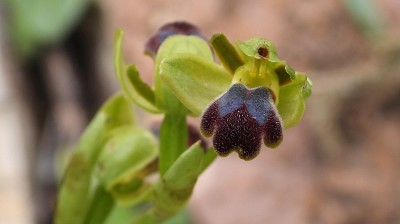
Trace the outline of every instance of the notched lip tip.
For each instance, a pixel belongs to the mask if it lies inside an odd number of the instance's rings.
[[[233,149],[227,153],[221,153],[216,150],[215,150],[218,156],[223,157],[227,157],[234,152],[236,152],[237,153],[239,158],[246,161],[250,161],[257,157],[259,153],[259,151],[254,155],[250,157],[247,157],[242,154],[244,153],[239,153],[241,152],[237,149]]]
[[[231,152],[235,151],[236,152],[237,152],[239,158],[243,160],[248,161],[252,160],[258,156],[260,152],[260,149],[259,149],[251,156],[246,157],[244,152],[242,148],[238,147],[239,148],[233,148]]]
[[[279,147],[283,140],[283,138],[282,136],[278,142],[269,144],[264,141],[264,145],[268,148],[273,149],[275,149]]]
[[[211,137],[213,134],[213,132],[209,133],[208,133],[203,130],[203,128],[200,128],[200,131],[201,135],[207,138]]]
[[[258,154],[254,156],[250,157],[244,157],[239,154],[239,158],[246,161],[250,161],[257,157]]]

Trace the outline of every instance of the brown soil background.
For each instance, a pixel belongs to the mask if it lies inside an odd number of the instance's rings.
[[[87,26],[87,30],[97,29],[99,42],[96,48],[96,69],[99,73],[98,90],[104,97],[119,89],[114,74],[112,64],[112,48],[114,31],[121,27],[125,32],[124,54],[127,62],[136,64],[143,78],[151,84],[152,60],[143,54],[145,41],[159,27],[167,22],[184,20],[197,25],[207,37],[221,31],[231,40],[243,40],[258,36],[267,38],[275,43],[280,57],[296,70],[306,72],[313,82],[313,93],[307,102],[305,116],[299,125],[284,132],[284,141],[278,149],[263,149],[258,157],[249,162],[241,161],[235,152],[225,158],[218,158],[199,179],[188,208],[195,224],[240,224],[244,223],[259,224],[271,223],[296,224],[329,224],[400,223],[400,14],[400,1],[394,0],[372,1],[383,23],[383,31],[380,37],[375,39],[367,38],[348,12],[342,1],[253,0],[249,1],[229,0],[204,0],[200,1],[188,0],[149,1],[129,0],[97,0],[97,4],[102,20],[97,22],[101,28]],[[64,140],[48,145],[43,143],[52,139],[52,129],[32,129],[33,142],[39,142],[36,151],[43,151],[73,144],[87,121],[82,117],[83,109],[68,101],[64,104],[53,107],[53,117]],[[53,78],[50,82],[59,87],[52,90],[61,90],[60,99],[73,97],[77,87],[63,79]],[[49,204],[50,211],[55,199],[47,195],[45,199],[33,203],[44,209],[43,204]],[[65,66],[63,56],[56,53],[52,64]],[[159,118],[147,117],[137,110],[144,125]],[[53,184],[51,189],[39,187],[31,192],[55,192]],[[39,220],[46,216],[46,211],[39,211]],[[36,169],[38,162],[31,162],[31,169]],[[51,175],[44,171],[41,176]],[[35,183],[42,181],[33,178]]]

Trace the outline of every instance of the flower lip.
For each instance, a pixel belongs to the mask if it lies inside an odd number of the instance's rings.
[[[265,145],[272,148],[278,146],[282,139],[282,123],[279,116],[272,99],[272,95],[268,89],[264,87],[258,87],[253,89],[249,89],[242,84],[238,83],[231,86],[229,90],[219,98],[212,103],[203,115],[201,123],[201,130],[203,134],[208,137],[214,133],[213,144],[217,153],[221,156],[226,156],[233,151],[237,151],[241,159],[250,160],[257,156],[260,150],[261,144],[261,139],[263,139]]]

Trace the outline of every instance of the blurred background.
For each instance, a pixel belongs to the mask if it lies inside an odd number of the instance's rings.
[[[63,157],[70,152],[88,122],[105,99],[119,89],[112,66],[112,48],[114,31],[120,27],[126,32],[124,52],[127,62],[136,64],[141,74],[147,82],[152,83],[152,60],[143,54],[145,41],[160,25],[177,20],[185,20],[198,26],[208,38],[216,32],[223,32],[233,41],[259,36],[269,39],[275,43],[280,57],[296,70],[306,72],[313,82],[313,94],[308,101],[304,119],[294,128],[285,131],[283,144],[277,150],[263,149],[258,157],[250,162],[241,161],[234,152],[226,158],[218,158],[199,180],[189,206],[192,223],[198,224],[285,223],[400,223],[400,0],[343,0],[339,1],[253,0],[249,1],[227,0],[171,0],[167,1],[111,0],[2,0],[0,7],[0,223],[14,224],[51,223],[52,216]],[[152,117],[140,118],[151,121]]]

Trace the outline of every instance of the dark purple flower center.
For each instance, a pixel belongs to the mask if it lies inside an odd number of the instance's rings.
[[[204,135],[208,137],[214,134],[213,144],[217,153],[222,156],[226,156],[233,151],[237,151],[241,159],[249,160],[258,155],[261,145],[261,139],[263,139],[265,145],[272,148],[278,146],[282,139],[282,125],[270,92],[266,87],[260,87],[252,89],[248,89],[243,85],[238,83],[233,85],[229,90],[209,106],[203,115],[201,123],[201,130]]]

